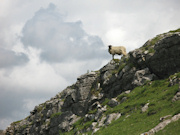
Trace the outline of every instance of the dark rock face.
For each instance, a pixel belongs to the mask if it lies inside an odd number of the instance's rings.
[[[6,130],[6,135],[56,135],[60,132],[67,132],[73,129],[73,124],[83,117],[85,121],[95,120],[91,126],[85,131],[78,131],[77,134],[85,132],[90,131],[96,132],[99,128],[103,126],[107,126],[113,120],[119,118],[122,114],[111,114],[107,116],[102,114],[107,110],[106,106],[101,106],[101,104],[107,97],[111,100],[108,102],[109,106],[113,107],[127,100],[127,97],[122,98],[120,102],[116,101],[116,97],[123,92],[128,93],[136,87],[144,84],[149,81],[164,78],[170,75],[180,71],[180,32],[176,33],[170,33],[162,34],[158,37],[158,41],[154,43],[154,39],[147,41],[142,47],[131,52],[126,56],[122,57],[121,60],[112,60],[106,65],[98,71],[89,73],[83,75],[78,78],[76,83],[68,87],[60,93],[55,96],[48,101],[35,107],[33,111],[29,112],[32,113],[25,119],[21,121],[12,123]],[[175,100],[179,100],[179,93],[176,94]],[[94,114],[89,113],[87,112],[95,110]],[[171,84],[172,85],[176,82],[172,80]]]
[[[155,48],[155,53],[150,57],[147,60],[147,64],[152,72],[158,76],[159,78],[163,78],[167,77],[172,74],[180,71],[180,33],[176,33],[178,34],[174,34],[168,37],[166,37],[161,40],[155,45],[154,50]]]

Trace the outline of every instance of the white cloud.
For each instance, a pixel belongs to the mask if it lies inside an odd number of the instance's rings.
[[[20,89],[18,89],[15,91],[22,90],[27,88],[31,91],[35,91],[33,92],[39,91],[43,92],[52,90],[51,91],[51,92],[60,88],[62,89],[63,88],[68,84],[66,80],[55,72],[53,68],[48,64],[45,62],[40,62],[39,58],[38,57],[39,53],[38,51],[34,49],[30,49],[29,56],[30,60],[26,65],[22,66],[18,66],[14,67],[10,74],[3,76],[4,73],[2,71],[1,76],[1,85],[7,85],[10,81],[11,83],[11,84],[7,86],[12,88],[11,89],[18,86]]]
[[[86,1],[82,8],[81,2],[77,4],[77,3],[72,2],[71,6],[66,5],[67,11],[68,9],[69,20],[76,18],[80,18],[83,22],[84,26],[83,26],[85,30],[91,33],[95,33],[100,36],[106,46],[111,43],[112,44],[117,43],[114,45],[122,45],[127,46],[127,50],[129,51],[139,47],[143,45],[148,39],[153,37],[158,34],[165,32],[171,29],[178,29],[180,20],[179,17],[180,8],[178,8],[179,4],[178,0],[166,1],[162,0],[150,1],[141,0],[131,1],[130,0],[126,1],[120,0],[106,1],[101,1],[96,2],[92,1]],[[119,30],[122,35],[122,29],[127,35],[115,39],[107,36],[111,32],[116,29]],[[115,33],[118,32],[114,32],[114,37],[116,36]],[[64,9],[59,4],[58,6]],[[87,10],[90,8],[92,10]],[[78,4],[79,8],[77,9]]]
[[[23,105],[23,109],[27,110],[31,110],[32,111],[35,107],[36,106],[41,103],[42,103],[46,100],[48,99],[44,98],[38,98],[40,99],[34,98],[35,99],[31,98],[29,99],[24,99],[23,102],[24,102]]]
[[[81,21],[71,22],[65,22],[62,15],[56,11],[55,6],[54,4],[50,4],[48,8],[46,9],[42,8],[37,12],[36,13],[34,17],[26,23],[24,28],[23,29],[23,35],[21,39],[24,45],[27,46],[31,46],[35,48],[40,49],[42,50],[41,55],[41,59],[45,60],[49,62],[61,62],[75,60],[77,61],[84,60],[96,59],[98,57],[103,59],[106,58],[105,50],[100,49],[104,47],[102,40],[97,36],[93,36],[88,34],[83,30]]]
[[[106,34],[107,42],[110,44],[115,45],[113,44],[118,45],[119,45],[119,43],[123,42],[123,38],[124,39],[126,35],[126,31],[125,31],[121,28],[119,28],[115,27],[117,28],[113,28],[109,30]]]

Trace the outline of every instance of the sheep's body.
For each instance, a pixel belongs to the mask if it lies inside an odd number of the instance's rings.
[[[127,49],[123,46],[115,46],[109,45],[109,50],[108,50],[111,55],[112,53],[112,57],[114,60],[114,56],[115,54],[122,55],[122,53],[125,57],[127,55],[126,50]]]

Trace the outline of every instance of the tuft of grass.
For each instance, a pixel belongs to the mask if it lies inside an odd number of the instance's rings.
[[[180,28],[176,30],[174,30],[168,31],[171,33],[180,32]]]
[[[38,113],[42,111],[43,107],[44,106],[39,106],[37,109],[37,111]]]
[[[59,135],[74,135],[76,133],[72,130],[68,132],[62,132],[60,129],[59,131]]]
[[[121,61],[118,59],[113,59],[115,63],[119,63]]]
[[[62,112],[58,112],[53,114],[49,117],[52,119],[52,118],[57,117],[62,114]]]
[[[18,120],[20,121],[16,121],[12,123],[13,125],[16,124],[20,123],[22,120]]]
[[[97,96],[99,96],[97,95],[101,92],[99,90],[95,90],[95,88],[91,88],[91,94]]]
[[[102,89],[100,88],[96,89],[98,88],[96,88],[98,84],[98,81],[95,86],[92,86],[91,90],[91,94],[97,96],[98,96]]]
[[[82,125],[83,125],[84,118],[83,117],[81,118],[76,122],[73,124],[73,126],[74,128],[79,126]]]
[[[107,105],[110,100],[111,99],[105,98],[104,102],[102,103],[102,107],[103,106]]]
[[[89,114],[95,114],[97,112],[97,108],[93,110],[91,110],[87,113]]]
[[[130,60],[130,57],[123,57],[119,60],[120,59],[115,59],[113,60],[117,63],[119,63],[116,67],[112,72],[112,75],[114,75],[120,72],[121,72],[121,71],[125,66],[129,64],[131,68],[132,65],[132,67],[135,66],[131,64],[129,60]],[[110,77],[112,77],[111,75]]]
[[[150,41],[150,46],[154,45],[161,39],[163,38],[159,35],[158,35]]]
[[[180,78],[180,71],[179,73],[175,73],[175,74],[170,76],[169,78],[173,79],[174,78]]]
[[[126,66],[126,63],[124,63],[120,65],[118,69],[118,73],[119,72]]]
[[[77,131],[83,131],[81,130],[86,129],[95,121],[93,120],[85,122],[84,123],[84,119],[82,116],[82,118],[78,120],[78,121],[73,124],[73,131],[72,129],[69,133],[71,134],[66,133],[65,135],[69,135],[76,134]]]

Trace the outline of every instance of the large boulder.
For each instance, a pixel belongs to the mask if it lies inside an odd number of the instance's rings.
[[[155,52],[151,57],[147,57],[146,62],[151,72],[152,72],[160,78],[163,78],[168,77],[168,76],[177,72],[180,72],[180,33],[174,33],[174,34],[170,36],[166,36],[158,42],[156,43],[154,48],[155,50]]]
[[[91,94],[91,89],[92,85],[96,79],[97,78],[97,74],[96,72],[92,72],[83,75],[79,77],[78,78],[76,84],[72,87],[74,88],[69,88],[67,95],[65,97],[64,103],[62,107],[62,110],[65,111],[71,111],[75,114],[80,116],[84,116],[87,113],[88,109],[88,103],[90,102]]]

